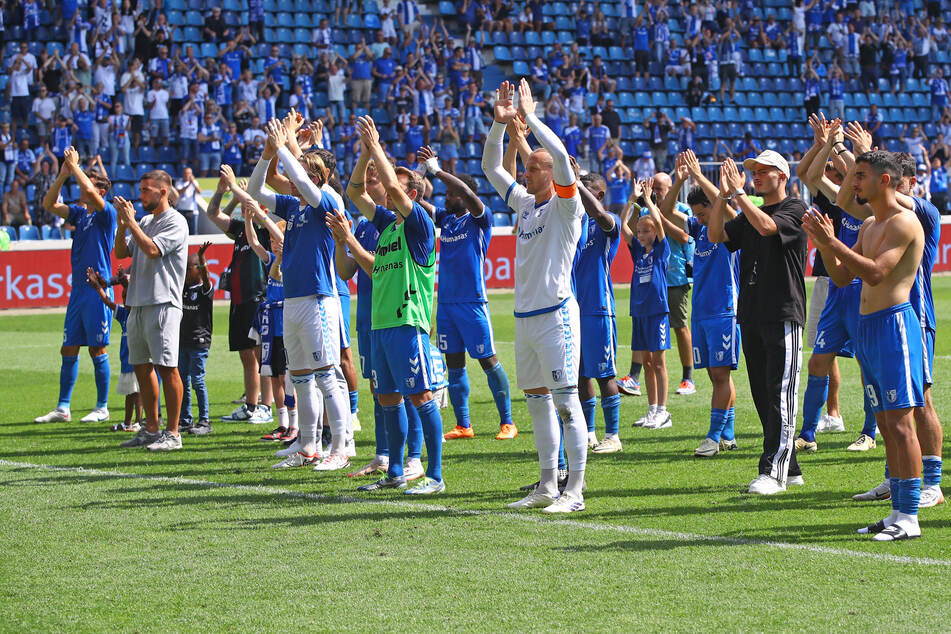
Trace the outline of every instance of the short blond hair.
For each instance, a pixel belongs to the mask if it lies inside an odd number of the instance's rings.
[[[418,199],[422,193],[423,189],[423,180],[421,175],[417,172],[402,166],[398,166],[394,169],[397,176],[405,176],[407,177],[410,190],[414,190],[417,192],[414,201]]]

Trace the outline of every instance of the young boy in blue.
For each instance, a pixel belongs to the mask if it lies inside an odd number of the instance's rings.
[[[125,396],[125,417],[123,422],[113,425],[110,429],[114,431],[126,431],[135,433],[141,428],[142,414],[142,407],[139,395],[139,389],[132,365],[129,362],[129,354],[126,334],[129,311],[126,306],[116,304],[105,290],[108,286],[117,284],[122,286],[124,303],[129,279],[128,272],[120,267],[116,276],[110,280],[106,280],[96,271],[91,267],[87,267],[87,280],[89,284],[97,293],[103,304],[114,313],[115,318],[120,324],[122,333],[120,345],[120,354],[121,372],[117,387],[117,393]]]
[[[635,184],[634,194],[639,207],[648,209],[645,215],[638,216],[629,212],[623,237],[628,244],[634,266],[630,297],[630,312],[632,319],[632,351],[642,351],[649,406],[647,414],[636,421],[633,425],[656,429],[672,427],[671,415],[666,408],[668,384],[665,362],[665,350],[670,349],[670,331],[668,312],[666,273],[670,251],[661,214],[651,197],[653,179]]]

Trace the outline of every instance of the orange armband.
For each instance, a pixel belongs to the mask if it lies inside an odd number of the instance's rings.
[[[577,192],[577,184],[573,182],[572,184],[568,185],[560,185],[554,182],[554,188],[558,197],[568,199],[573,198]]]

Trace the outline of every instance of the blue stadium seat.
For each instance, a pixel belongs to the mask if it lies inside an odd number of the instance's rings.
[[[507,46],[495,46],[493,50],[494,54],[496,60],[502,62],[511,62],[513,59],[514,48],[510,50]]]
[[[120,196],[127,199],[131,199],[133,195],[132,191],[132,187],[129,183],[123,182],[114,182],[112,189],[112,196]]]
[[[184,13],[175,11],[171,11],[167,14],[168,16],[168,24],[175,26],[181,26],[185,24]]]
[[[529,77],[531,74],[530,67],[528,63],[524,61],[519,60],[513,62],[513,72],[515,76],[520,77]]]
[[[199,28],[194,26],[186,26],[183,30],[183,41],[187,43],[197,43],[201,41],[201,33]]]
[[[58,239],[63,239],[63,232],[62,228],[51,225],[44,225],[40,227],[41,237],[43,240]]]
[[[16,241],[18,238],[16,231],[13,227],[4,225],[0,226],[0,231],[3,231],[7,233],[11,241]]]
[[[528,31],[525,35],[525,43],[528,45],[540,46],[542,43],[541,36],[537,32],[533,31]]]
[[[23,225],[19,227],[19,240],[41,240],[39,231],[36,226],[28,225]]]
[[[121,165],[117,165],[116,169],[113,175],[113,180],[116,181],[116,185],[122,182],[131,182],[135,180],[135,173],[131,166]]]
[[[141,178],[144,174],[154,169],[154,165],[147,163],[137,163],[135,167],[136,175],[137,180]]]
[[[199,11],[187,11],[185,14],[185,21],[186,25],[190,26],[203,27],[204,23],[204,19]]]

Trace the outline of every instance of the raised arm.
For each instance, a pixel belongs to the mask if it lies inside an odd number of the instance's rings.
[[[375,215],[376,208],[376,204],[366,191],[367,168],[369,163],[370,153],[366,147],[362,145],[360,155],[355,163],[351,177],[347,185],[346,194],[355,205],[362,215],[372,221]]]
[[[687,216],[681,212],[676,210],[676,203],[683,186],[689,174],[684,153],[682,153],[675,158],[675,176],[672,185],[664,199],[660,203],[659,208],[662,217],[680,231],[685,232],[687,225]]]
[[[276,209],[276,195],[265,187],[265,177],[271,162],[275,157],[277,153],[277,149],[270,134],[269,133],[264,149],[260,158],[255,166],[249,181],[247,193],[256,201],[260,204],[272,210]]]
[[[506,202],[508,192],[516,183],[514,176],[504,169],[502,162],[502,141],[506,126],[518,115],[512,100],[512,86],[505,80],[497,91],[494,109],[494,120],[487,135],[482,160],[482,169],[491,185]]]
[[[109,298],[104,288],[108,283],[100,274],[91,267],[87,267],[87,283],[96,290],[99,297],[104,304],[111,310],[115,311],[116,305],[114,301]]]
[[[668,227],[674,227],[668,220],[665,224],[665,220],[661,214],[659,209],[652,199],[650,193],[653,189],[653,178],[649,178],[643,185],[645,207],[646,207],[650,216],[655,222],[657,235],[656,240],[665,240]]]
[[[260,209],[256,202],[246,202],[242,204],[242,212],[244,217],[245,227],[245,235],[249,245],[253,251],[266,266],[270,259],[270,254],[268,250],[263,247],[258,239],[254,223],[256,216]]]
[[[570,163],[566,148],[560,138],[535,115],[535,103],[527,80],[523,78],[519,81],[518,92],[519,98],[518,111],[541,145],[549,152],[553,163],[553,179],[556,187],[569,187],[575,183],[575,175]]]
[[[752,227],[762,236],[770,236],[778,233],[778,227],[773,219],[754,204],[750,198],[745,193],[738,193],[743,190],[745,183],[745,175],[737,166],[732,159],[727,159],[724,163],[724,175],[732,198],[739,209],[748,219]]]
[[[197,253],[198,257],[198,267],[200,274],[203,289],[210,289],[212,286],[207,268],[207,265],[205,257],[205,253],[212,243],[206,240],[200,247]]]
[[[325,217],[325,222],[332,232],[335,242],[335,262],[342,277],[348,279],[356,272],[350,269],[354,263],[364,270],[367,275],[372,275],[375,256],[363,248],[352,233],[349,221],[341,210],[334,209],[333,213],[328,213]],[[349,249],[351,257],[346,256],[346,249]],[[349,272],[348,276],[344,276],[343,272]]]
[[[66,220],[69,214],[69,206],[63,203],[57,202],[62,188],[69,177],[71,173],[65,162],[56,178],[44,196],[42,202],[44,210]]]
[[[709,216],[707,226],[707,234],[710,241],[716,243],[728,242],[729,238],[724,228],[725,223],[728,219],[726,211],[729,207],[725,204],[721,205],[715,204]],[[716,198],[716,202],[726,202],[726,199],[729,195],[729,187],[728,180],[726,176],[726,161],[720,165],[720,185]]]
[[[379,140],[379,133],[372,118],[368,116],[358,118],[357,125],[362,141],[374,162],[377,174],[385,190],[397,213],[405,217],[409,216],[412,212],[414,202],[400,184],[393,166],[387,158]]]
[[[228,207],[223,213],[221,210],[221,202],[223,195],[228,189],[228,182],[224,175],[220,175],[216,190],[209,201],[205,211],[207,217],[223,232],[227,232],[230,225],[230,213],[234,207],[230,202]],[[233,197],[231,202],[236,203],[236,199]]]
[[[577,179],[579,194],[581,198],[583,207],[587,216],[595,220],[601,230],[605,232],[612,232],[615,228],[616,224],[614,216],[606,211],[601,203],[593,193],[585,187],[580,178],[580,168],[573,157],[569,157]]]

